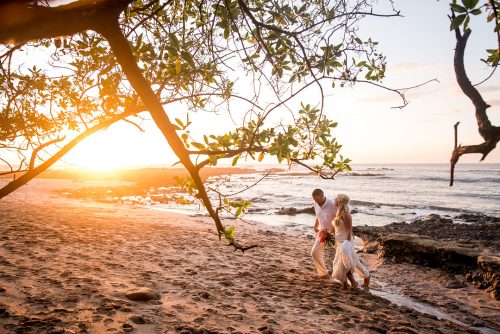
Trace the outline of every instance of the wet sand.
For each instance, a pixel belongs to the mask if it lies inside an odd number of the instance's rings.
[[[360,290],[345,292],[339,290],[338,285],[316,279],[309,253],[313,241],[302,235],[284,234],[270,227],[238,223],[236,234],[240,241],[261,246],[246,253],[234,252],[215,236],[213,224],[207,219],[120,205],[66,199],[46,190],[62,188],[62,183],[45,180],[36,180],[0,202],[0,332],[5,333],[320,333],[464,333],[470,331],[448,320],[441,320],[405,307],[401,307],[366,291]],[[147,301],[131,301],[126,294],[142,288],[152,289],[141,295],[152,298]],[[328,251],[328,264],[334,252]]]

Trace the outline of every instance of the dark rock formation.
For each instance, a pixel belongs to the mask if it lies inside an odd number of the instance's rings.
[[[433,214],[424,219],[420,218],[409,223],[401,222],[380,227],[370,226],[354,227],[354,233],[365,241],[365,248],[367,252],[377,251],[379,256],[389,261],[411,263],[441,269],[450,273],[464,275],[466,280],[479,288],[486,289],[490,293],[491,297],[498,300],[500,296],[498,281],[500,262],[499,252],[500,248],[500,218],[481,215],[462,214],[454,218],[473,222],[472,224],[456,223],[449,219]]]
[[[311,206],[311,207],[300,209],[295,208],[293,207],[287,208],[283,207],[279,209],[276,213],[276,214],[283,215],[291,215],[293,216],[299,214],[315,214],[314,207]]]

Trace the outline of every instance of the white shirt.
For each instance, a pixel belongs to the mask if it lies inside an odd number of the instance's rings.
[[[319,204],[314,201],[314,208],[316,215],[316,217],[319,221],[319,229],[322,230],[322,229],[329,230],[332,228],[332,222],[336,215],[337,209],[335,205],[333,200],[327,199],[321,208]]]

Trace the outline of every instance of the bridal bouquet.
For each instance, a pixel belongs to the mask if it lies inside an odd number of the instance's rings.
[[[334,246],[335,244],[335,239],[333,235],[327,231],[325,230],[321,230],[318,235],[320,242],[321,243],[326,245],[327,246]]]

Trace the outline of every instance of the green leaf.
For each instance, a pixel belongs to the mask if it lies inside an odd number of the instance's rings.
[[[206,148],[205,147],[203,144],[196,142],[192,142],[191,145],[198,149],[202,150]]]
[[[473,9],[478,4],[479,0],[462,0],[462,2],[465,7],[465,8],[469,9]]]
[[[242,214],[242,207],[238,207],[238,208],[235,213],[235,216],[238,217]]]
[[[182,51],[181,54],[181,56],[193,69],[197,67],[196,66],[192,57],[190,53],[186,51]]]
[[[466,13],[467,11],[467,9],[459,5],[455,4],[450,4],[450,7],[457,13]]]
[[[468,15],[466,14],[461,14],[453,19],[450,25],[450,30],[454,30],[458,28],[463,23],[465,19]]]
[[[210,162],[213,166],[216,166],[217,165],[217,161],[218,159],[216,155],[209,155],[208,158]]]
[[[178,49],[179,47],[179,41],[174,33],[169,33],[169,38],[173,48]]]
[[[183,123],[179,118],[175,118],[175,120],[180,127],[184,128],[184,124]]]

